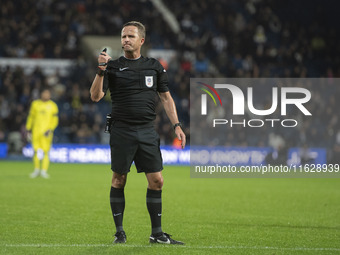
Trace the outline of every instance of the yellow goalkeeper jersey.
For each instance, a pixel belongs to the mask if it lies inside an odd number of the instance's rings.
[[[29,113],[26,124],[26,129],[32,132],[33,136],[37,136],[42,135],[49,130],[54,131],[58,124],[59,119],[58,118],[58,108],[55,102],[51,100],[45,101],[39,99],[33,101],[31,105]]]

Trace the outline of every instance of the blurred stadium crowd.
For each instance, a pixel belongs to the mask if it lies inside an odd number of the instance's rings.
[[[77,60],[76,64],[68,77],[62,77],[57,73],[47,77],[38,68],[31,74],[25,74],[22,68],[2,67],[0,71],[0,141],[8,141],[12,152],[19,151],[25,142],[25,133],[24,126],[29,106],[32,100],[38,98],[38,90],[45,85],[52,87],[54,98],[60,108],[60,124],[55,134],[55,143],[106,143],[107,136],[102,132],[106,114],[110,106],[110,101],[106,100],[96,105],[89,100],[89,88],[94,77],[96,66],[94,60],[86,61],[79,47],[83,35],[120,35],[121,25],[130,20],[138,20],[145,24],[147,29],[145,49],[174,49],[178,54],[168,62],[163,62],[168,71],[171,92],[176,102],[180,120],[183,122],[189,137],[189,86],[191,77],[237,77],[241,78],[264,77],[340,77],[340,45],[336,11],[331,2],[337,5],[336,1],[330,1],[327,5],[315,0],[307,1],[235,0],[221,1],[217,0],[201,1],[177,0],[164,0],[163,2],[174,15],[180,26],[180,33],[175,33],[164,20],[161,13],[154,7],[151,1],[115,0],[111,1],[97,0],[37,0],[2,0],[0,12],[0,57],[23,58],[64,58]],[[331,104],[325,105],[326,100],[318,102],[320,117],[334,117],[331,128],[322,125],[322,120],[317,126],[311,125],[301,137],[293,138],[277,129],[274,133],[285,141],[289,140],[289,146],[315,146],[321,138],[325,141],[322,145],[328,148],[333,159],[340,158],[340,122],[337,111],[339,94],[339,90],[327,101]],[[257,139],[243,131],[230,131],[228,145],[248,146],[269,146],[268,131],[263,133],[268,135]],[[156,123],[163,144],[173,144],[173,134],[171,126],[164,112],[158,116]]]

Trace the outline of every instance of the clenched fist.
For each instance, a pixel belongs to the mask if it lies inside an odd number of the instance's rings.
[[[106,53],[106,49],[104,49],[100,54],[98,58],[98,68],[102,69],[100,70],[105,70],[106,68],[107,62],[112,58]]]

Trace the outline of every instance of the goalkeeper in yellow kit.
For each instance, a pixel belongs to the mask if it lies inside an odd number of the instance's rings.
[[[51,94],[49,89],[43,89],[41,93],[41,99],[35,100],[32,102],[26,124],[26,128],[28,132],[28,140],[32,140],[32,146],[34,150],[33,162],[34,164],[34,172],[30,174],[31,178],[35,178],[40,175],[44,178],[49,178],[47,172],[49,165],[49,151],[51,147],[53,139],[53,132],[58,124],[58,108],[55,102],[51,101]]]

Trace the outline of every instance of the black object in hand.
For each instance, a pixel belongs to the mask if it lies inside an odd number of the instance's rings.
[[[102,52],[105,52],[106,54],[107,48],[104,48]],[[101,53],[100,53],[100,55],[105,55]]]
[[[99,66],[105,66],[108,64],[106,63],[99,63],[98,67]],[[102,52],[105,52],[106,54],[107,48],[104,48]],[[100,55],[105,55],[101,53],[100,53]]]

